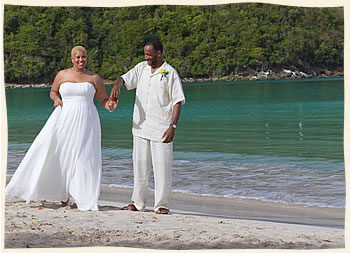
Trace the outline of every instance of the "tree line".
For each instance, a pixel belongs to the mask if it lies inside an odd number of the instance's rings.
[[[242,3],[236,4],[205,6],[176,6],[154,5],[148,6],[108,8],[72,7],[37,7],[4,5],[4,54],[5,82],[13,83],[52,82],[58,71],[71,66],[70,51],[73,46],[82,45],[88,50],[88,68],[107,80],[113,80],[125,72],[143,59],[143,46],[149,39],[159,38],[164,46],[164,58],[177,69],[181,77],[218,77],[242,73],[250,70],[259,71],[286,68],[308,72],[314,69],[343,70],[344,56],[344,8],[317,8],[295,7],[256,3]]]

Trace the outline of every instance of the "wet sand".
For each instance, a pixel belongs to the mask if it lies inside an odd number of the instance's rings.
[[[182,193],[172,192],[170,200],[170,207],[173,212],[177,213],[201,215],[205,215],[213,217],[262,221],[267,221],[305,225],[309,225],[338,228],[344,228],[345,208],[312,207],[305,205],[287,205],[276,203],[254,200],[225,198],[209,197],[197,195],[191,195]],[[103,186],[100,197],[101,200],[113,201],[121,205],[125,205],[131,202],[132,189],[126,188]],[[149,192],[149,201],[147,204],[147,209],[152,210],[153,200],[153,192]]]

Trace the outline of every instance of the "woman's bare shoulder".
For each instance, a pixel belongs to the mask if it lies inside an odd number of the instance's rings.
[[[57,79],[63,79],[69,77],[71,74],[70,69],[64,69],[62,70],[61,70],[57,73],[56,78]]]
[[[89,72],[91,72],[90,75],[96,84],[98,85],[102,83],[103,83],[102,79],[98,74],[91,71]]]
[[[59,75],[63,75],[72,73],[71,72],[71,68],[67,68],[69,69],[64,69],[59,71],[58,74]]]
[[[86,74],[92,77],[93,78],[97,78],[100,76],[98,74],[90,70],[86,69]]]
[[[63,69],[65,70],[60,70],[56,75],[54,81],[52,85],[52,89],[58,90],[60,85],[66,77],[67,75],[67,69]]]

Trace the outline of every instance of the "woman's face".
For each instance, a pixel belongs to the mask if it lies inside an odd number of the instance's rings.
[[[84,51],[77,51],[72,59],[73,66],[76,71],[84,71],[87,62],[87,58],[86,55]]]

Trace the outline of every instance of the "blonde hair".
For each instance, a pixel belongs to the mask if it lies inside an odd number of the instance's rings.
[[[76,46],[72,49],[71,54],[72,59],[78,51],[83,51],[87,57],[87,53],[85,48],[81,46]]]

